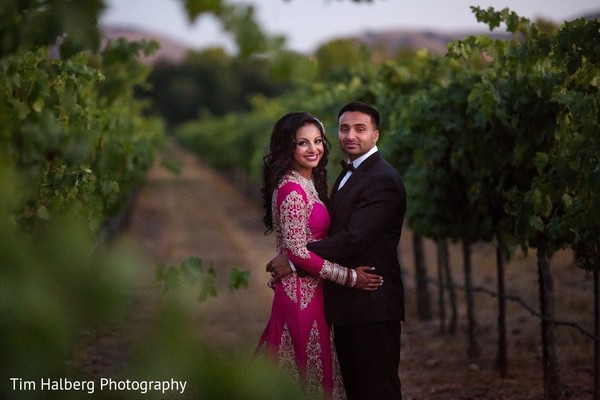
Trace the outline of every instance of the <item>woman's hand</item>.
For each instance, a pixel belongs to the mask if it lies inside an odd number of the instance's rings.
[[[287,255],[283,254],[279,254],[270,261],[269,262],[266,267],[266,271],[270,273],[272,278],[276,281],[280,280],[292,272],[291,266],[289,264],[289,259]],[[268,286],[271,287],[271,285]]]
[[[272,278],[267,282],[267,286],[273,290],[274,292],[279,281],[277,279],[273,278]]]
[[[372,273],[375,269],[374,267],[360,266],[355,269],[357,274],[357,280],[354,288],[365,291],[374,291],[378,289],[383,283],[383,278],[379,275]]]

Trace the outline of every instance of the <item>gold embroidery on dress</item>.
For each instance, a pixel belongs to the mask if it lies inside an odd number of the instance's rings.
[[[305,259],[310,258],[310,253],[306,247],[306,241],[310,242],[314,241],[308,222],[311,213],[316,203],[323,204],[319,198],[313,183],[293,170],[292,173],[283,177],[277,189],[273,194],[272,211],[276,236],[277,253],[284,253],[287,248],[295,256]],[[305,309],[313,298],[318,282],[317,278],[307,277],[300,280],[300,309]],[[292,302],[297,303],[297,276],[289,275],[281,280],[285,293]],[[298,191],[294,190],[287,194],[278,208],[277,203],[277,194],[280,187],[291,181],[301,186],[305,193],[306,201]]]
[[[289,299],[294,303],[297,303],[298,299],[297,298],[297,293],[296,286],[297,288],[296,275],[294,274],[289,274],[284,277],[281,280],[284,290]]]
[[[265,340],[256,350],[255,353],[258,356],[256,357],[264,356],[268,351],[268,341]]]
[[[306,245],[307,234],[306,230],[308,226],[308,217],[310,213],[306,209],[305,202],[301,194],[294,190],[288,194],[280,205],[281,221],[285,226],[286,237],[283,238],[286,247],[296,256],[305,259],[309,259],[310,255]]]
[[[330,333],[330,340],[332,363],[333,387],[333,399],[338,399],[342,400],[346,398],[345,388],[343,382],[341,371],[338,360],[334,342],[334,331],[332,326]]]
[[[313,321],[312,327],[309,336],[306,349],[307,357],[306,373],[307,381],[307,390],[310,398],[323,398],[324,394],[323,389],[323,378],[324,374],[323,370],[322,351],[319,338],[319,331],[317,322]]]
[[[308,305],[314,296],[314,294],[318,285],[319,281],[318,279],[309,275],[303,278],[300,278],[300,293],[301,299],[300,306],[301,310],[305,310]]]
[[[320,273],[321,278],[326,279],[331,279],[334,269],[334,264],[328,260],[324,260],[324,263]]]
[[[295,353],[291,337],[288,326],[284,322],[284,329],[281,336],[281,341],[279,345],[279,368],[292,379],[297,382],[299,381],[299,374],[295,360]]]

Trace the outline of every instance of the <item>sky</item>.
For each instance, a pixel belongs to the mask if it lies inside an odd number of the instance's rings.
[[[559,24],[566,20],[571,20],[587,13],[600,11],[600,2],[596,0],[388,0],[374,0],[370,2],[356,3],[350,0],[228,0],[229,3],[251,3],[256,7],[258,23],[268,35],[280,35],[286,37],[286,47],[299,52],[311,53],[321,44],[332,39],[391,29],[400,30],[418,29],[445,33],[488,30],[486,26],[477,22],[470,8],[473,4],[483,8],[494,7],[497,11],[507,7],[521,16],[533,19],[544,18]],[[179,0],[104,0],[107,7],[99,21],[104,25],[135,27],[159,33],[196,49],[215,46],[221,46],[233,51],[233,43],[215,18],[209,15],[200,17],[191,23],[184,13]]]

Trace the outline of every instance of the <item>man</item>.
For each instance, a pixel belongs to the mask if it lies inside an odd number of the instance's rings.
[[[406,208],[406,197],[404,185],[398,172],[381,157],[376,144],[379,138],[380,113],[371,106],[360,102],[352,102],[342,107],[338,115],[339,126],[338,137],[342,151],[347,155],[351,166],[346,168],[337,179],[332,190],[329,207],[331,222],[328,238],[308,244],[309,249],[323,258],[350,268],[355,268],[362,265],[372,266],[383,279],[383,285],[376,291],[366,292],[325,281],[325,313],[328,321],[334,325],[335,342],[348,399],[402,399],[399,375],[401,321],[404,321],[404,303],[403,286],[397,251]],[[292,271],[286,259],[280,257],[272,260],[267,266],[267,270],[277,279]]]

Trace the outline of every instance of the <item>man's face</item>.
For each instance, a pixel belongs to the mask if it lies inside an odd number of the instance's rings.
[[[359,157],[365,154],[375,146],[379,136],[379,132],[375,128],[369,115],[358,111],[349,111],[342,114],[339,120],[338,137],[341,150],[347,155],[350,160],[354,160]]]

